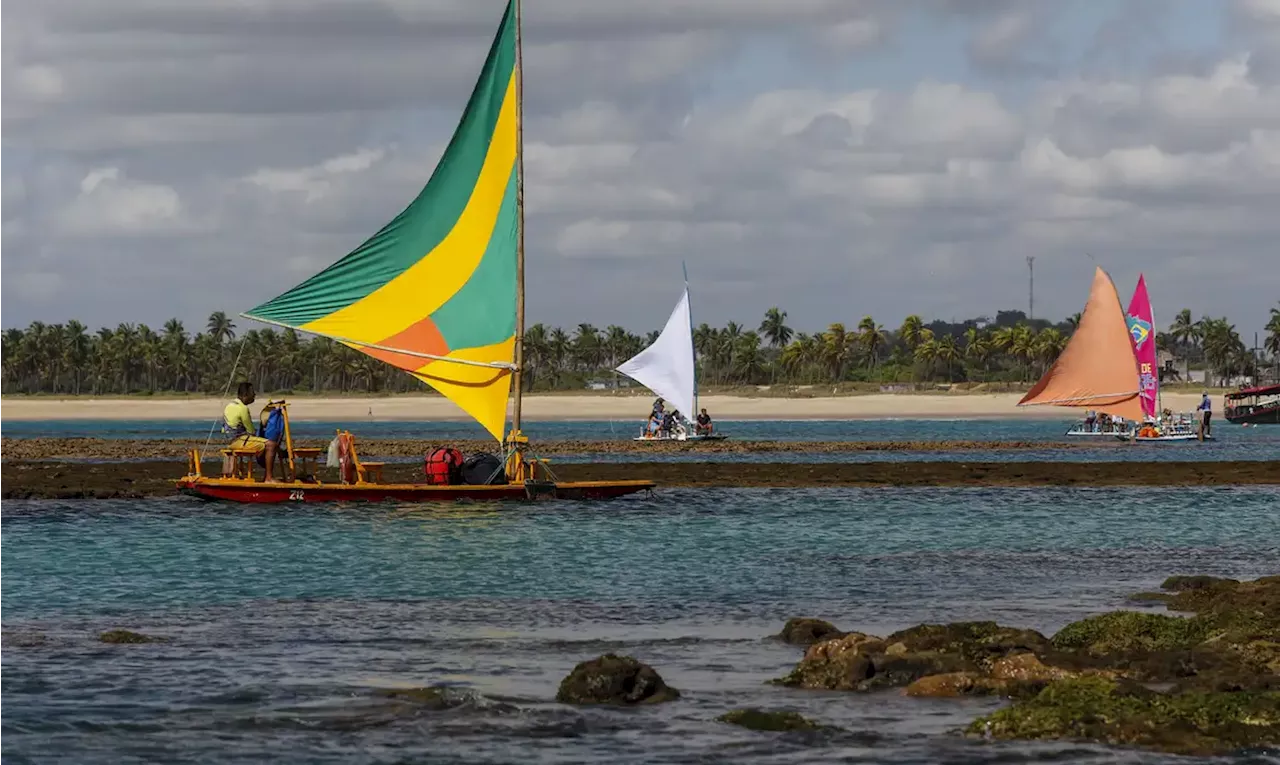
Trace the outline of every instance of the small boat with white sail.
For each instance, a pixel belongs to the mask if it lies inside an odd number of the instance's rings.
[[[685,288],[680,299],[659,336],[645,349],[619,366],[617,370],[652,390],[659,398],[635,441],[655,442],[670,441],[691,442],[724,440],[728,436],[715,432],[708,415],[697,408],[697,384],[689,290],[686,276]],[[697,412],[692,420],[688,414]]]

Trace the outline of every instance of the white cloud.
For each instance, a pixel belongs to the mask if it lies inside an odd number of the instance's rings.
[[[80,181],[79,192],[58,217],[59,229],[68,236],[77,237],[104,236],[135,236],[174,231],[184,227],[183,206],[177,190],[167,185],[129,180],[117,167],[94,168]]]
[[[699,319],[749,321],[775,303],[806,329],[871,313],[890,325],[907,312],[960,317],[1023,304],[1024,254],[1037,253],[1037,305],[1061,316],[1078,310],[1093,252],[1122,283],[1144,270],[1162,302],[1256,322],[1280,290],[1273,262],[1280,220],[1280,79],[1267,61],[1279,51],[1274,2],[1240,0],[1229,12],[1248,32],[1189,58],[1151,56],[1142,67],[1081,67],[1060,55],[1068,3],[926,0],[909,8],[887,0],[722,0],[636,3],[547,0],[527,5],[526,209],[532,321],[656,326],[664,317],[651,298],[676,285],[682,259],[698,284]],[[475,77],[503,0],[261,0],[254,3],[55,0],[18,0],[6,7],[4,61],[6,323],[68,318],[33,297],[52,294],[91,323],[188,318],[271,296],[347,252],[401,210],[429,177]],[[138,282],[103,291],[70,274],[139,273]],[[233,289],[201,276],[228,268],[251,275]],[[1148,6],[1122,2],[1132,17]]]

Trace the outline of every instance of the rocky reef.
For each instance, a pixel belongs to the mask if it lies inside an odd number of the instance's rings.
[[[165,638],[155,637],[124,629],[114,629],[102,632],[98,636],[98,640],[103,643],[114,644],[142,644],[149,643],[168,642]]]
[[[606,654],[591,660],[579,663],[561,682],[556,697],[558,702],[574,704],[602,704],[626,706],[659,703],[679,698],[679,691],[668,686],[653,668],[631,657]]]
[[[811,731],[824,730],[823,726],[793,711],[763,710],[751,708],[733,710],[719,717],[720,721],[756,731],[771,732]]]
[[[909,696],[942,697],[997,695],[1013,698],[1013,705],[973,722],[968,733],[998,739],[1066,739],[1145,747],[1174,753],[1209,754],[1280,743],[1280,575],[1245,582],[1201,576],[1169,578],[1158,593],[1140,593],[1135,599],[1160,602],[1181,615],[1118,610],[1068,624],[1050,638],[1031,630],[985,622],[921,625],[883,637],[849,631],[812,643],[792,672],[775,683],[800,688],[862,692],[899,687]],[[811,629],[783,630],[807,636]]]

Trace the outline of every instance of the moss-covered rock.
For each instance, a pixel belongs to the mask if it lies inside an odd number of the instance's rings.
[[[1229,752],[1241,748],[1280,744],[1280,692],[1246,692],[1162,694],[1125,681],[1095,676],[1055,681],[1035,696],[972,722],[967,732],[1002,739],[1070,739],[1142,747],[1183,754],[1206,755]]]
[[[985,695],[1002,693],[1003,684],[976,672],[953,672],[923,676],[910,683],[904,690],[906,696],[937,698],[950,698],[974,695]]]
[[[97,638],[100,642],[112,644],[136,644],[166,642],[168,641],[164,638],[150,636],[124,629],[115,629],[100,633]]]
[[[906,653],[934,652],[953,654],[971,662],[984,666],[996,659],[1017,652],[1040,652],[1050,648],[1050,641],[1043,635],[1033,630],[1004,626],[992,621],[977,622],[961,622],[946,624],[923,624],[892,634],[885,638],[886,644],[902,643]]]
[[[1161,651],[1188,649],[1208,638],[1211,633],[1211,626],[1202,620],[1159,614],[1128,611],[1115,611],[1088,618],[1066,625],[1052,637],[1052,646],[1060,650],[1084,652],[1097,655],[1119,653]]]
[[[732,710],[718,718],[720,721],[757,731],[768,732],[809,731],[822,730],[824,727],[793,711],[762,710],[753,708]]]
[[[802,617],[788,620],[777,637],[784,642],[793,645],[808,646],[825,640],[842,637],[846,634],[831,623],[821,619]]]
[[[879,638],[854,631],[839,638],[821,642],[808,647],[804,656],[791,673],[775,682],[783,685],[816,689],[843,690],[855,690],[861,682],[870,677],[872,672],[870,655],[883,649],[885,643]]]
[[[576,704],[597,704],[630,705],[661,703],[679,698],[679,691],[668,686],[654,668],[631,657],[608,654],[580,663],[561,682],[556,697],[557,702]]]

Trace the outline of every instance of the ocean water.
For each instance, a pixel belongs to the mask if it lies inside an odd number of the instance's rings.
[[[1251,578],[1280,570],[1280,489],[1227,487],[1208,489],[884,489],[671,491],[604,504],[247,507],[185,500],[5,503],[2,522],[4,656],[2,742],[4,762],[555,763],[599,762],[866,763],[1183,762],[1180,758],[1068,743],[995,743],[966,739],[956,732],[999,700],[914,700],[892,691],[868,695],[790,690],[764,684],[792,668],[801,651],[768,639],[789,616],[820,616],[847,628],[882,634],[921,622],[988,618],[1050,632],[1089,613],[1128,606],[1126,594],[1154,588],[1168,574],[1205,573]],[[640,709],[573,708],[553,702],[558,681],[578,662],[606,652],[626,653],[649,663],[685,695],[675,703]],[[841,730],[812,736],[754,733],[715,722],[717,715],[742,705],[796,710]],[[388,699],[379,690],[428,685],[452,686],[450,708],[429,709]],[[119,626],[169,638],[168,643],[104,646],[93,634]]]
[[[717,429],[735,439],[802,441],[1004,440],[1062,442],[1072,419],[1056,420],[970,419],[943,420],[909,419],[861,420],[716,420]],[[209,432],[211,420],[165,420],[128,422],[84,420],[15,421],[4,422],[0,432],[9,437],[180,438],[203,437]],[[353,421],[314,421],[291,416],[291,429],[296,437],[331,437],[336,429],[346,429],[367,438],[482,439],[490,437],[475,423],[459,421],[388,421],[375,418]],[[524,424],[524,432],[534,440],[630,440],[641,433],[642,416],[633,420],[595,421],[532,421]],[[1280,428],[1239,428],[1249,431],[1247,437],[1280,441]]]
[[[1039,443],[1032,449],[1000,450],[859,452],[708,453],[693,447],[685,453],[657,453],[643,458],[659,461],[803,461],[870,462],[915,460],[1004,461],[1153,461],[1280,460],[1280,427],[1243,427],[1220,423],[1214,429],[1215,441],[1148,444],[1124,444],[1111,439],[1086,439],[1064,436],[1071,422],[1046,420],[874,420],[718,421],[717,426],[733,440],[826,441],[1010,441]],[[3,424],[2,434],[7,437],[90,437],[116,439],[165,438],[204,438],[210,430],[208,421],[157,421],[125,422],[64,420],[40,422],[16,421]],[[348,429],[364,438],[416,438],[442,441],[489,438],[475,424],[459,422],[374,421],[359,422],[292,421],[294,438],[316,442],[329,439],[337,428]],[[534,443],[561,440],[629,441],[640,431],[637,422],[534,422],[524,428]],[[617,454],[556,455],[556,461],[633,461],[640,458],[635,451]]]

